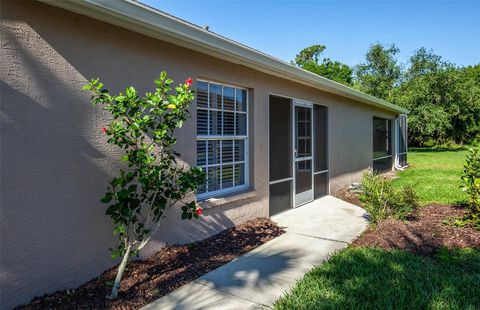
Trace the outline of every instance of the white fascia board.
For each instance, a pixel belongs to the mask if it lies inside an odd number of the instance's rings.
[[[224,37],[135,1],[128,0],[38,0],[47,4],[52,5],[133,31],[176,45],[198,51],[229,62],[243,65],[259,71],[328,92],[352,99],[356,101],[397,113],[409,113],[406,109],[317,75],[292,65],[288,63]]]

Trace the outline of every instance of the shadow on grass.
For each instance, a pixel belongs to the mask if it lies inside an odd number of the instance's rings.
[[[458,200],[454,201],[451,205],[455,208],[457,209],[461,209],[468,210],[469,204],[468,206],[468,202],[465,198],[464,200]]]
[[[409,148],[409,152],[425,153],[444,152],[456,152],[463,151],[467,150],[471,148],[471,146],[464,146],[448,147],[444,147],[438,146],[440,147],[413,147]]]
[[[433,259],[399,250],[390,251],[374,248],[349,248],[332,257],[329,261],[307,273],[303,279],[299,281],[290,293],[278,300],[275,304],[275,309],[383,309],[387,308],[406,309],[435,309],[439,308],[456,309],[480,309],[480,297],[478,293],[480,274],[480,249],[468,249],[449,251],[444,249]]]

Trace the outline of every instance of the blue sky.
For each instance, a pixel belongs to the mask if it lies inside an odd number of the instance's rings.
[[[388,44],[395,43],[400,49],[399,60],[404,63],[414,50],[422,46],[431,48],[445,59],[460,65],[480,64],[480,0],[472,1],[348,1],[235,1],[140,0],[145,3],[166,12],[199,25],[208,25],[212,31],[286,61],[293,60],[298,51],[305,47],[315,44],[322,44],[327,46],[324,56],[352,65],[362,62],[370,44],[376,42]]]

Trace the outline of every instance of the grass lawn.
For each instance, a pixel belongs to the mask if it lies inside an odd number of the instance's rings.
[[[480,248],[451,250],[443,248],[433,257],[421,256],[402,250],[394,250],[388,251],[380,248],[350,247],[333,256],[328,262],[314,268],[287,293],[274,303],[275,309],[480,309]],[[459,189],[460,179],[467,150],[414,149],[409,151],[409,168],[398,174],[399,178],[393,183],[397,186],[412,184],[424,203],[457,204],[465,201],[466,195]]]
[[[442,251],[434,259],[416,255],[400,250],[388,251],[372,248],[349,248],[331,257],[329,261],[313,269],[300,281],[296,285],[291,292],[277,301],[274,305],[275,309],[480,309],[480,249],[468,249],[452,251]]]
[[[436,202],[442,204],[458,204],[466,200],[466,196],[459,188],[461,184],[460,177],[462,173],[465,157],[468,151],[464,149],[443,150],[441,149],[410,149],[408,155],[408,160],[410,167],[404,171],[398,173],[399,179],[395,180],[394,184],[398,186],[403,186],[407,184],[413,185],[420,196],[423,204],[427,204]]]

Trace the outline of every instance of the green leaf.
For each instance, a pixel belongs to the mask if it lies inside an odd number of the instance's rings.
[[[136,91],[133,87],[129,86],[130,87],[127,87],[125,91],[127,96],[127,97],[131,98],[135,96],[136,95]]]
[[[129,191],[127,189],[123,189],[117,194],[118,196],[120,201],[125,201],[129,196]]]
[[[128,191],[131,192],[136,192],[137,189],[137,185],[136,184],[132,184],[134,185],[131,185],[128,187]]]
[[[177,165],[172,147],[175,143],[175,130],[181,126],[189,117],[188,108],[194,97],[192,93],[182,87],[176,87],[177,93],[168,85],[174,82],[167,77],[166,72],[161,72],[159,79],[155,81],[156,90],[141,97],[133,87],[126,87],[124,94],[120,93],[111,95],[98,80],[93,80],[83,88],[93,90],[91,102],[95,104],[101,104],[113,119],[109,126],[109,134],[107,142],[117,147],[122,153],[118,160],[125,162],[128,168],[119,170],[117,175],[112,179],[108,191],[100,201],[110,204],[105,212],[112,220],[114,225],[112,229],[118,239],[115,248],[111,250],[112,257],[122,256],[125,252],[125,242],[130,243],[144,239],[149,232],[145,227],[145,220],[147,216],[155,222],[159,221],[170,199],[183,199],[189,189],[196,189],[204,180],[194,173],[195,168],[188,168],[184,171]],[[183,219],[198,218],[190,204],[180,212]],[[175,105],[175,109],[166,109],[169,104]],[[146,205],[152,205],[151,209],[142,207]]]
[[[101,197],[101,202],[104,203],[109,203],[112,199],[112,193],[106,193],[106,194],[102,199]]]

